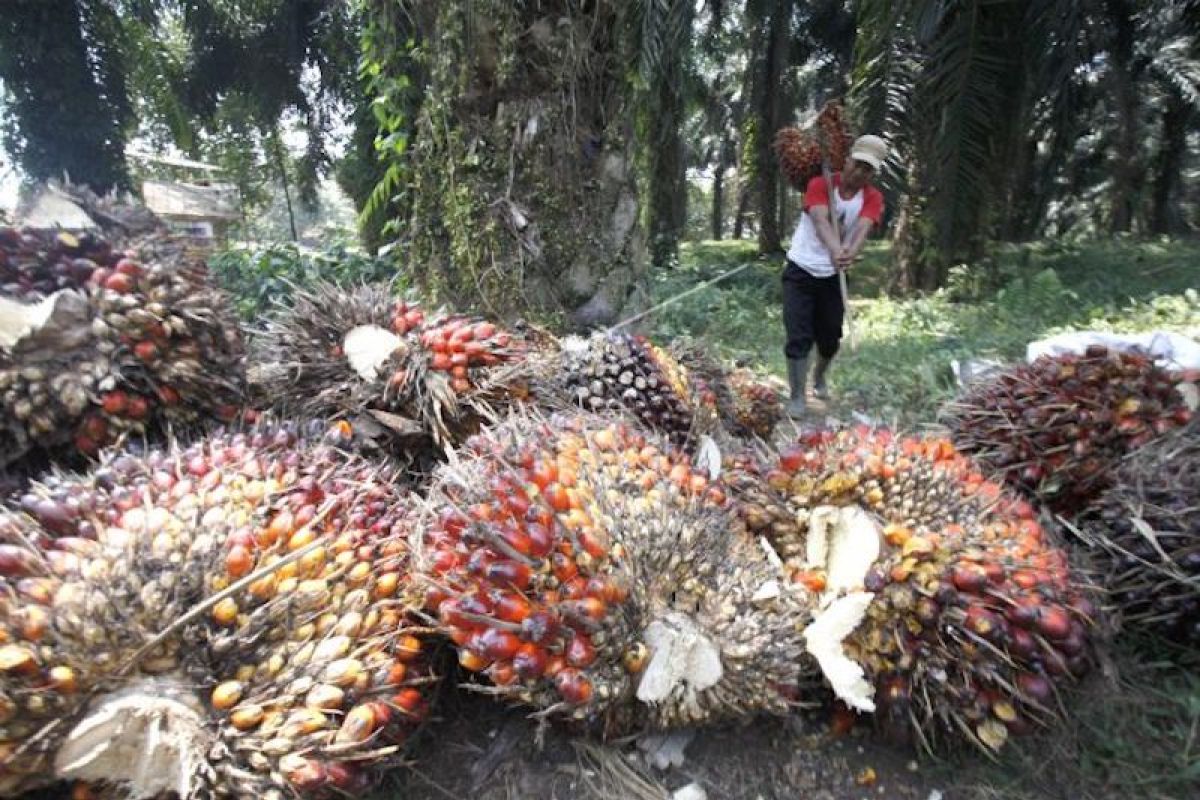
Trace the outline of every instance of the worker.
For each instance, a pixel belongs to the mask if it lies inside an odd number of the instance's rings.
[[[839,349],[845,308],[837,272],[847,270],[859,255],[873,226],[880,224],[883,211],[883,195],[872,183],[886,156],[886,144],[879,136],[865,135],[855,140],[842,171],[831,176],[835,189],[833,206],[838,216],[840,240],[835,236],[830,217],[830,193],[822,175],[810,180],[804,193],[802,214],[787,252],[787,264],[782,275],[783,305],[790,397],[788,412],[791,418],[802,418],[806,411],[806,395],[810,353],[815,343],[818,357],[814,369],[813,395],[823,399],[828,397],[827,381],[829,365]]]

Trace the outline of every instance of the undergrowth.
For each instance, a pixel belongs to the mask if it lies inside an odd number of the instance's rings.
[[[367,255],[344,243],[336,242],[320,250],[302,249],[291,243],[274,243],[248,248],[233,248],[221,251],[209,259],[208,263],[219,283],[233,295],[236,311],[247,322],[256,322],[275,302],[287,303],[294,286],[310,286],[321,279],[345,285],[397,279],[397,266],[386,258]]]

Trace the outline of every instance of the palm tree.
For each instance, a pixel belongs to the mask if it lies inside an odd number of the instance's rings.
[[[896,232],[896,265],[892,287],[903,292],[934,289],[944,281],[950,264],[978,254],[995,198],[1004,196],[1009,174],[999,157],[1014,150],[1012,141],[1020,133],[1015,122],[1023,94],[1023,77],[1033,46],[1023,33],[1037,5],[1025,0],[960,0],[944,3],[895,3],[882,0],[864,0],[859,7],[860,36],[856,47],[855,102],[870,125],[882,127],[894,147],[886,182],[902,194]]]
[[[1179,197],[1187,127],[1200,96],[1196,2],[1106,0],[1027,2],[1019,0],[957,0],[945,3],[899,3],[865,0],[859,7],[859,38],[856,51],[855,98],[861,118],[886,129],[896,151],[886,179],[899,196],[894,286],[902,290],[929,290],[942,284],[949,264],[974,258],[988,237],[1029,238],[1053,223],[1058,231],[1085,221],[1101,230],[1128,231],[1143,218],[1164,229],[1172,197]]]

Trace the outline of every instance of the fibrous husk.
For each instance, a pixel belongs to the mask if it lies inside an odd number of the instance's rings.
[[[822,608],[832,602],[865,604],[865,616],[842,645],[847,660],[827,659],[839,671],[830,682],[851,687],[838,695],[855,709],[873,710],[891,732],[918,735],[930,746],[940,734],[961,735],[989,749],[998,749],[1010,735],[1052,720],[1057,712],[1055,684],[1082,674],[1089,665],[1089,634],[1095,611],[1068,569],[1065,554],[1050,543],[1027,502],[1009,497],[943,439],[895,438],[888,432],[858,428],[837,433],[812,434],[774,458],[733,458],[728,479],[742,515],[750,529],[767,537],[785,560],[793,579],[819,597]],[[863,698],[854,665],[874,691]]]
[[[311,417],[346,420],[365,429],[379,429],[398,451],[410,452],[442,448],[460,442],[507,405],[525,400],[529,392],[522,365],[526,350],[522,340],[484,320],[455,314],[428,314],[420,307],[394,295],[389,285],[368,285],[346,289],[325,282],[295,293],[292,306],[273,318],[255,346],[256,361],[264,367],[256,376],[257,390],[267,403]]]
[[[585,339],[574,337],[563,340],[560,351],[543,360],[540,379],[536,391],[540,403],[561,406],[574,406],[586,412],[609,415],[628,415],[650,429],[665,435],[676,445],[689,445],[717,427],[716,397],[708,384],[694,373],[690,366],[644,336],[615,333],[597,332]]]
[[[91,233],[0,228],[0,436],[0,467],[40,453],[54,459],[76,454],[95,455],[101,447],[127,436],[151,434],[212,419],[231,419],[243,404],[243,353],[238,328],[226,295],[216,288],[205,264],[188,241],[161,230],[114,242]]]
[[[803,192],[811,179],[820,175],[822,170],[822,140],[825,145],[829,166],[834,171],[841,171],[850,151],[852,140],[843,110],[839,102],[830,100],[822,109],[811,126],[804,128],[793,126],[784,127],[777,132],[772,144],[782,172],[793,188]]]
[[[660,436],[640,432],[626,423],[574,413],[547,420],[517,417],[470,440],[455,460],[436,474],[420,563],[429,583],[426,606],[460,649],[460,664],[488,679],[485,689],[550,714],[590,723],[609,735],[633,728],[660,729],[787,711],[801,677],[816,673],[798,634],[811,618],[799,592],[784,585],[781,572],[729,508],[723,488],[691,468],[685,456]]]
[[[10,796],[60,778],[109,783],[131,798],[160,796],[282,799],[297,794],[362,793],[379,766],[394,763],[406,737],[425,713],[430,675],[422,634],[409,620],[410,592],[405,495],[396,487],[394,470],[343,453],[319,439],[304,438],[293,427],[270,427],[212,435],[190,446],[178,445],[140,455],[117,453],[88,474],[58,480],[27,513],[11,508],[0,511],[0,796]]]
[[[972,384],[966,395],[947,407],[945,415],[957,447],[1003,475],[1004,480],[1062,514],[1081,511],[1112,483],[1116,465],[1125,455],[1147,445],[1154,437],[1185,424],[1194,415],[1179,387],[1185,378],[1157,366],[1149,356],[1091,345],[1085,353],[1050,356],[1007,370],[988,380]]]
[[[1128,626],[1150,629],[1174,642],[1193,648],[1200,646],[1200,422],[1193,420],[1186,427],[1170,432],[1130,454],[1118,466],[1113,487],[1104,492],[1074,530],[1089,545],[1105,576],[1104,586],[1116,620]]]

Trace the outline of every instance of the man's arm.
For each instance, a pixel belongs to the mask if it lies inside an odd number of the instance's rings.
[[[858,256],[862,249],[874,224],[873,220],[861,216],[857,221],[853,230],[849,241],[845,248],[846,262],[843,268],[848,267],[851,262]]]
[[[811,217],[818,238],[830,253],[832,259],[836,265],[845,258],[844,248],[834,234],[828,205],[814,205],[807,210]]]

